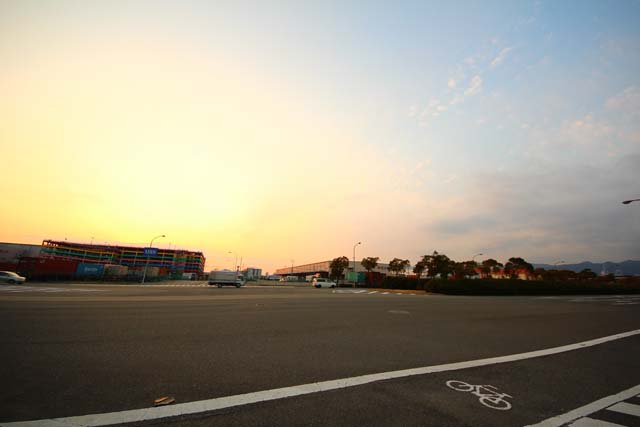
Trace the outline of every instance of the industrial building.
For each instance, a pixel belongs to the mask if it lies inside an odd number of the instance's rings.
[[[206,259],[202,252],[196,252],[179,249],[168,249],[110,245],[75,243],[66,241],[44,240],[40,246],[9,243],[0,243],[0,267],[5,270],[16,271],[24,274],[29,278],[69,279],[79,277],[126,277],[131,278],[142,274],[142,270],[146,268],[148,277],[192,278],[202,275]]]
[[[317,274],[323,277],[327,277],[330,271],[331,260],[295,266],[285,267],[276,270],[275,274],[285,276],[289,275],[303,277],[309,275]],[[371,272],[385,275],[389,274],[388,264],[379,263]],[[364,273],[366,270],[360,261],[355,261],[355,273]],[[352,272],[354,271],[354,262],[350,260],[349,266],[345,271],[345,273]]]
[[[178,249],[159,249],[152,253],[145,252],[145,248],[141,247],[102,245],[75,243],[64,241],[44,240],[39,257],[62,260],[72,260],[87,263],[118,265],[126,266],[132,268],[148,266],[166,270],[177,273],[191,273],[202,274],[206,260],[202,252],[195,252]]]
[[[261,278],[262,274],[262,269],[251,267],[242,270],[242,272],[245,280],[257,280]]]

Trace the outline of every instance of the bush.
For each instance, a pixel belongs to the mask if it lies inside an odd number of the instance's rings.
[[[640,293],[640,282],[612,282],[606,283],[590,281],[532,281],[505,279],[448,280],[433,279],[425,283],[424,290],[428,292],[456,295],[562,295],[585,294],[627,294]]]

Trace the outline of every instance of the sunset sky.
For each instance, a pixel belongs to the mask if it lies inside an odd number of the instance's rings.
[[[512,256],[545,263],[640,259],[640,203],[624,206],[620,202],[640,195],[640,1],[467,1],[463,2],[393,1],[0,1],[0,149],[2,160],[0,242],[38,243],[47,238],[143,245],[159,233],[168,235],[156,245],[204,251],[208,269],[233,267],[232,251],[243,258],[243,264],[266,270],[351,255],[354,242],[362,241],[356,255],[415,260],[435,249],[461,261],[479,252],[502,261]]]

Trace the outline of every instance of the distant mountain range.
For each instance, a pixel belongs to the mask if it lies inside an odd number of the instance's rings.
[[[599,275],[603,270],[607,273],[612,273],[618,275],[640,275],[640,261],[630,260],[619,262],[610,262],[610,261],[602,263],[584,262],[573,264],[560,264],[556,265],[544,264],[532,264],[537,268],[543,268],[546,270],[552,269],[569,270],[576,272],[579,272],[585,269],[590,269]]]

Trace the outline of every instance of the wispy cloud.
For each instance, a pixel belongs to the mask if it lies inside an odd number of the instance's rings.
[[[629,86],[620,93],[609,98],[606,102],[606,108],[613,110],[623,110],[630,113],[640,114],[640,89],[635,86]]]
[[[514,48],[510,47],[506,47],[501,50],[496,57],[492,60],[490,64],[491,68],[494,68],[501,64],[504,60],[508,54]]]
[[[447,84],[450,89],[455,89],[456,87],[456,80],[454,78],[450,78]]]
[[[467,96],[472,96],[478,93],[482,88],[483,82],[482,78],[478,75],[475,75],[471,80],[469,87],[465,90],[464,94]]]

